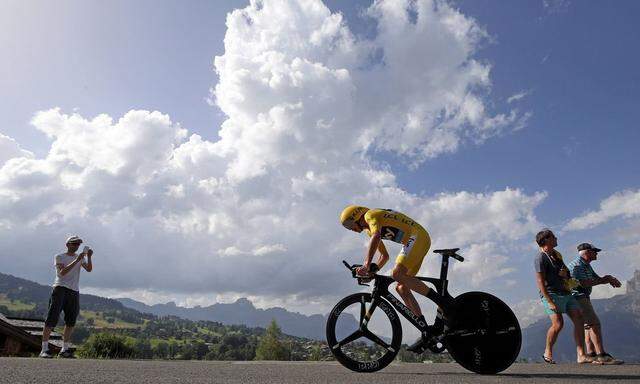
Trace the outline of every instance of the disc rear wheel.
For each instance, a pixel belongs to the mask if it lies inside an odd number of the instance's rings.
[[[471,371],[483,374],[494,374],[502,371],[509,367],[515,360],[519,353],[521,345],[521,330],[517,318],[508,306],[495,296],[482,292],[467,292],[455,298],[444,340],[448,351],[457,363]]]

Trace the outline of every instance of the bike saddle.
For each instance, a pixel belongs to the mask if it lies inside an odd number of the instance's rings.
[[[434,253],[447,254],[452,254],[457,252],[461,248],[455,248],[451,249],[443,249],[433,250]]]

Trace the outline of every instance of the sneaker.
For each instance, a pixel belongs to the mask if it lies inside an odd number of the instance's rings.
[[[603,353],[598,355],[594,361],[594,363],[604,365],[619,365],[624,363],[624,361],[622,360],[615,359],[614,357],[607,353]]]
[[[53,356],[50,352],[49,350],[42,350],[39,355],[40,358],[53,358]]]
[[[58,355],[59,358],[71,358],[71,359],[75,358],[75,357],[71,351],[67,350],[65,351],[61,351]]]

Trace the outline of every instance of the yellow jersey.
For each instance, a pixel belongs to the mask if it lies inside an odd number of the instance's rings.
[[[369,230],[365,230],[369,236],[379,231],[383,240],[389,240],[406,245],[411,237],[415,238],[423,236],[429,237],[428,232],[417,222],[404,214],[388,209],[371,209],[365,213],[364,218],[369,226]]]

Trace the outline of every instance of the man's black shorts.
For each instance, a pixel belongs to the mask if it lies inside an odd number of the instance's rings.
[[[75,326],[79,311],[79,292],[61,286],[57,286],[53,288],[49,302],[49,306],[45,326],[53,328],[57,325],[61,310],[64,311],[64,321],[66,326]]]

